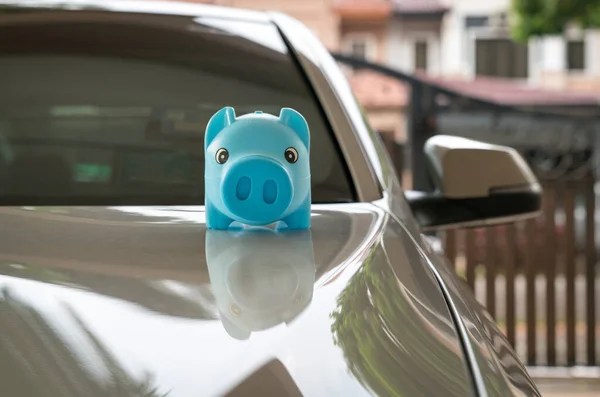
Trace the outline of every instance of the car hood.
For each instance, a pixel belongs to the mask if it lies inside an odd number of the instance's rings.
[[[232,396],[243,395],[280,396],[443,395],[472,395],[461,350],[444,299],[411,238],[388,214],[372,204],[314,205],[311,230],[277,233],[270,229],[206,231],[202,207],[84,207],[0,208],[0,329],[0,381],[8,395],[29,396]]]

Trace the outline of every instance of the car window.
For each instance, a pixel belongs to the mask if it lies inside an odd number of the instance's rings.
[[[353,184],[335,138],[309,86],[274,26],[256,22],[195,20],[191,18],[151,15],[115,15],[102,12],[87,12],[73,19],[68,12],[46,12],[36,19],[29,10],[27,22],[19,23],[20,13],[5,14],[0,27],[0,37],[15,38],[0,42],[0,205],[179,205],[204,203],[204,131],[209,118],[223,106],[234,106],[237,116],[257,110],[278,115],[281,107],[293,107],[305,116],[311,129],[311,166],[313,203],[346,202],[355,200]]]

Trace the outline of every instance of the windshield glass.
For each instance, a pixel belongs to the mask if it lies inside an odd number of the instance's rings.
[[[76,13],[69,17],[69,12],[39,12],[3,14],[0,20],[0,37],[11,38],[0,42],[0,205],[196,205],[204,203],[204,131],[209,118],[223,106],[234,106],[237,116],[257,110],[278,115],[282,107],[293,107],[305,116],[311,129],[312,198],[314,203],[354,201],[354,190],[335,138],[315,98],[275,27],[264,23],[217,20],[197,20],[187,17],[148,15],[121,15],[99,12]]]

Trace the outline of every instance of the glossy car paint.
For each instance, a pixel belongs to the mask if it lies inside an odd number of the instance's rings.
[[[382,210],[372,204],[316,205],[311,229],[316,279],[312,300],[296,318],[240,340],[231,336],[220,320],[209,279],[204,244],[206,231],[203,208],[4,208],[0,212],[4,232],[0,247],[3,340],[0,379],[10,395],[37,396],[98,396],[141,387],[146,373],[152,387],[171,396],[226,395],[242,383],[257,380],[263,364],[278,360],[303,396],[333,396],[390,395],[430,396],[442,389],[452,396],[474,395],[460,345],[448,308],[424,259],[402,226]],[[279,252],[264,249],[264,261],[277,260]],[[273,380],[271,395],[285,395]]]
[[[304,54],[301,62],[314,86],[347,158],[352,158],[353,173],[362,203],[313,206],[312,234],[316,277],[311,303],[293,320],[253,334],[247,341],[230,337],[218,317],[204,254],[205,225],[203,207],[41,208],[0,208],[0,268],[2,291],[1,380],[7,395],[39,396],[160,395],[178,396],[249,395],[359,396],[364,395],[457,395],[540,395],[496,326],[448,268],[442,256],[430,248],[411,215],[388,157],[362,118],[345,80],[317,41],[306,40],[303,47],[291,24],[278,24],[298,54]],[[222,18],[251,18],[269,20],[265,15],[211,7],[144,2],[77,2],[72,4],[101,6],[116,12],[171,13],[199,17],[210,15]]]

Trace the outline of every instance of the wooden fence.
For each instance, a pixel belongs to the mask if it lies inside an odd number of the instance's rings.
[[[595,178],[587,176],[578,180],[544,182],[543,215],[537,219],[510,225],[446,232],[444,244],[446,251],[457,272],[461,275],[504,330],[509,341],[525,359],[528,365],[591,365],[597,365],[596,340],[599,335],[596,323],[596,289],[599,282],[595,238]]]
[[[600,336],[596,321],[599,317],[597,291],[600,287],[600,277],[597,262],[596,225],[596,179],[600,172],[600,106],[589,109],[546,109],[542,111],[501,105],[467,95],[385,66],[341,54],[333,54],[338,61],[355,69],[366,69],[400,81],[410,87],[410,105],[407,109],[407,151],[387,136],[381,136],[404,183],[409,182],[405,188],[427,191],[434,188],[426,173],[426,160],[422,149],[428,137],[439,133],[463,136],[512,146],[523,153],[543,184],[544,190],[543,214],[535,220],[481,229],[458,230],[441,234],[446,252],[456,271],[474,291],[478,300],[487,307],[519,354],[528,365],[569,366],[578,365],[599,366],[598,340]],[[404,152],[409,154],[406,162]]]
[[[539,218],[514,224],[491,227],[449,231],[442,234],[446,253],[455,270],[473,290],[478,299],[496,320],[523,360],[529,365],[568,366],[579,365],[598,366],[597,340],[600,336],[600,330],[597,326],[597,291],[600,287],[600,274],[598,270],[595,215],[596,201],[594,176],[587,173],[581,176],[542,180],[544,189],[543,214]],[[403,169],[403,146],[391,144],[386,137],[382,137],[400,175]]]

